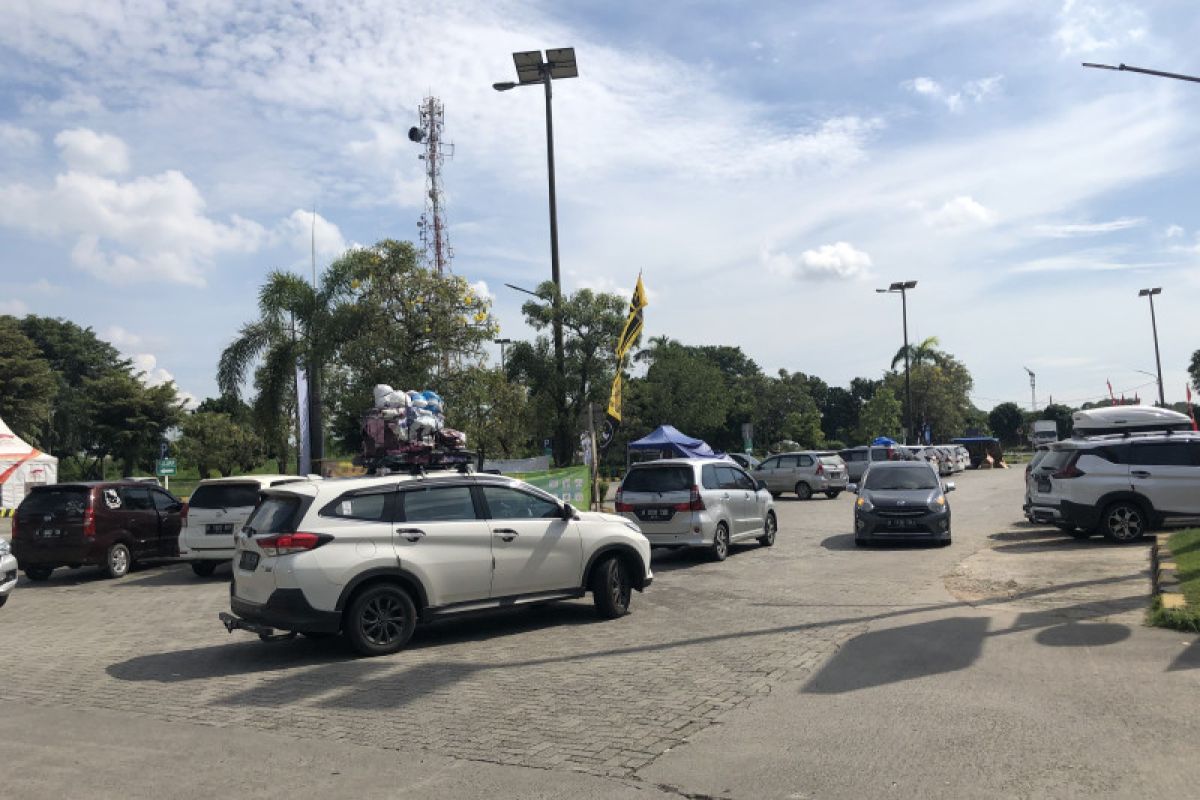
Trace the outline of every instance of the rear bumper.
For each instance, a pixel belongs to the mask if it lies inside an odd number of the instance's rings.
[[[73,565],[103,566],[106,562],[106,547],[93,540],[87,542],[56,545],[35,544],[22,538],[12,542],[12,554],[23,567],[56,567]]]
[[[18,563],[15,557],[10,555],[0,558],[0,596],[7,596],[15,587],[17,583],[17,577]]]
[[[226,629],[243,628],[259,633],[266,629],[320,633],[336,633],[340,630],[341,616],[337,611],[323,611],[310,606],[301,589],[276,589],[264,604],[252,603],[231,595],[231,609],[233,617],[250,624],[242,626],[225,619]]]

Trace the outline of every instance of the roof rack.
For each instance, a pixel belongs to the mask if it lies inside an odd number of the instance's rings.
[[[461,474],[470,474],[473,470],[473,466],[477,461],[477,453],[465,450],[428,450],[361,458],[361,463],[370,473],[379,475],[396,474],[409,474],[415,477],[427,475],[430,471],[453,470]]]

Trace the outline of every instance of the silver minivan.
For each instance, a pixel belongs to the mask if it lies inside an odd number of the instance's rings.
[[[773,496],[786,492],[793,492],[802,500],[810,499],[814,493],[823,493],[832,500],[845,490],[849,482],[845,463],[839,455],[806,451],[775,455],[767,458],[751,473],[754,478],[763,481]]]
[[[777,531],[777,519],[770,493],[733,461],[722,459],[665,459],[633,465],[625,476],[616,496],[616,512],[636,523],[653,546],[707,548],[715,561],[726,559],[731,543],[753,539],[768,547],[774,544]]]

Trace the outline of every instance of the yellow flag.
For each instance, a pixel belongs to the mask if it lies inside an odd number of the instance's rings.
[[[643,310],[648,304],[640,273],[630,303],[628,317],[616,347],[616,354],[619,362],[623,360],[625,356],[637,340],[643,330]]]

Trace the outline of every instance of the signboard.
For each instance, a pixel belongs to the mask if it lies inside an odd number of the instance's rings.
[[[578,509],[585,510],[589,507],[591,496],[589,473],[589,468],[584,465],[562,469],[550,470],[538,473],[526,473],[519,476],[524,481],[539,488],[560,499],[570,503]]]
[[[158,461],[156,467],[156,474],[159,476],[173,476],[177,474],[177,464],[176,459],[170,458],[163,458]]]
[[[753,445],[753,423],[743,423],[741,427],[742,431],[743,445],[744,452],[748,454],[752,453]]]

